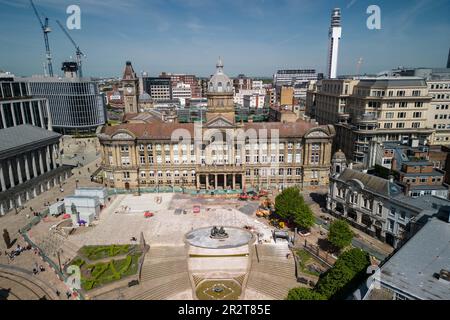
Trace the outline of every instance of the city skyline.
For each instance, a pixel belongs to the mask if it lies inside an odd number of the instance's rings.
[[[432,67],[445,67],[448,51],[447,35],[450,25],[446,15],[450,6],[448,1],[419,0],[408,2],[397,2],[379,1],[382,21],[381,30],[369,30],[366,25],[368,1],[335,1],[315,3],[311,1],[208,1],[204,0],[176,1],[110,1],[106,3],[83,0],[78,3],[82,12],[82,29],[69,32],[87,55],[84,62],[87,76],[120,76],[124,61],[132,60],[137,72],[145,71],[152,75],[157,75],[164,71],[176,73],[190,73],[207,77],[214,71],[209,68],[219,55],[223,57],[227,72],[231,77],[243,73],[252,76],[272,76],[277,69],[310,67],[326,74],[327,47],[330,12],[335,7],[341,7],[343,32],[339,60],[338,75],[356,73],[358,60],[364,58],[360,73],[376,73],[399,66]],[[0,32],[0,39],[8,49],[0,52],[0,68],[20,76],[42,74],[45,57],[42,36],[38,23],[27,0],[14,1],[0,0],[2,28]],[[56,18],[64,22],[67,18],[66,10],[71,1],[37,0],[38,10],[48,16],[53,31],[50,35],[50,42],[56,73],[61,75],[60,64],[75,54],[74,49],[56,25]],[[419,39],[428,50],[416,50]]]

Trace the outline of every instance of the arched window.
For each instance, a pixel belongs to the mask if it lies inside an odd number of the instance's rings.
[[[222,92],[223,91],[223,87],[222,82],[218,82],[218,92]]]

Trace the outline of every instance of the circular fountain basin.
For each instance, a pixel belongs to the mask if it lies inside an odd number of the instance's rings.
[[[201,228],[190,232],[186,235],[186,239],[189,244],[195,247],[209,249],[225,249],[236,248],[241,247],[250,243],[254,238],[252,233],[246,230],[238,228],[232,227],[225,227],[225,231],[228,235],[228,238],[221,239],[217,239],[211,238],[211,227],[206,228]]]

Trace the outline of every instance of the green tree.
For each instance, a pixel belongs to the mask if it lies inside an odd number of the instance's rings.
[[[360,249],[354,248],[342,254],[338,259],[335,264],[319,281],[316,286],[316,291],[324,296],[328,299],[345,299],[347,295],[354,291],[367,275],[366,271],[368,266],[370,265],[370,259],[368,254],[364,251]]]
[[[315,219],[313,214],[309,206],[305,203],[304,203],[295,211],[294,212],[294,220],[295,224],[302,228],[309,230],[315,223]]]
[[[350,245],[354,235],[349,225],[346,221],[342,220],[336,220],[331,223],[329,231],[328,238],[329,242],[339,249],[341,250],[346,247]]]
[[[347,251],[340,255],[335,265],[344,265],[350,268],[353,272],[358,273],[362,271],[366,271],[367,268],[370,264],[370,257],[366,252],[362,250],[357,248],[352,249]]]
[[[312,289],[300,287],[298,288],[294,288],[290,290],[286,299],[287,300],[326,300],[326,297],[316,291]]]
[[[277,215],[281,218],[287,220],[292,221],[294,218],[296,213],[304,204],[304,200],[301,194],[299,188],[291,187],[286,189],[276,197],[275,202],[275,207]]]

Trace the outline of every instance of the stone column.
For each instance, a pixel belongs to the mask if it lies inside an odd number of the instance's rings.
[[[6,187],[4,175],[3,166],[0,162],[0,181],[1,189],[2,191],[6,191]]]
[[[15,187],[15,184],[13,172],[12,164],[10,160],[8,160],[7,163],[9,173],[9,177],[11,186],[11,188]]]
[[[217,174],[213,175],[215,176],[215,188],[217,191],[218,187],[218,175]]]
[[[196,175],[197,189],[200,189],[200,176],[201,175],[197,174]]]
[[[38,176],[37,169],[36,159],[36,155],[35,151],[32,151],[31,154],[32,161],[33,177],[36,178]]]
[[[208,191],[210,186],[209,185],[209,174],[207,174],[206,177],[206,188]]]
[[[12,115],[13,121],[14,126],[17,126],[17,122],[14,110],[14,102],[13,104],[12,102],[10,106]]]
[[[41,174],[41,176],[44,172],[44,168],[43,161],[42,150],[38,150],[39,165]]]
[[[22,172],[21,170],[20,157],[17,157],[16,160],[17,168],[17,172],[19,180],[19,184],[22,184],[23,182]]]
[[[45,128],[45,124],[42,112],[42,109],[40,104],[38,104],[39,116],[41,123],[41,127],[44,128]]]
[[[236,174],[233,174],[233,187],[232,185],[233,190],[236,190]]]
[[[51,155],[50,146],[47,146],[44,150],[45,155],[45,159],[47,167],[47,172],[50,172],[51,170]]]
[[[25,114],[24,109],[23,102],[21,102],[20,105],[21,112],[22,116],[22,120],[23,124],[26,124]]]
[[[320,153],[320,160],[319,164],[325,164],[325,145],[326,144],[322,143],[320,145],[321,150]]]
[[[362,213],[358,212],[356,212],[357,216],[357,222],[358,224],[362,224]]]
[[[32,125],[34,126],[36,125],[36,121],[33,109],[33,102],[30,102],[30,110],[32,121]]]
[[[0,111],[1,117],[0,121],[2,121],[4,129],[5,128],[7,127],[6,122],[6,121],[3,109],[3,105],[0,104]]]
[[[57,166],[56,155],[56,149],[57,151],[56,145],[52,145],[51,150],[52,148],[51,156],[54,170]]]

